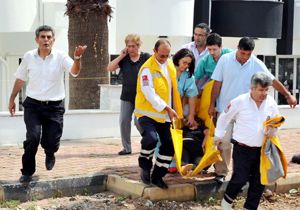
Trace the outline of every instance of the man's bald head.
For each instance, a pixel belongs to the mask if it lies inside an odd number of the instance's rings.
[[[165,63],[169,57],[170,56],[171,46],[170,42],[168,40],[164,39],[160,39],[155,43],[154,50],[154,55],[157,61],[161,64]]]

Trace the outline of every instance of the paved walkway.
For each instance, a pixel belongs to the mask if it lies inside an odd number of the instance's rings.
[[[79,176],[97,174],[101,173],[106,174],[115,174],[135,180],[139,180],[139,170],[137,162],[140,146],[139,141],[141,137],[135,137],[132,139],[133,149],[133,155],[122,156],[116,155],[121,148],[120,139],[113,138],[76,140],[68,141],[66,140],[62,141],[60,149],[56,154],[56,165],[52,171],[46,171],[44,162],[45,156],[41,147],[39,149],[37,156],[37,169],[34,175],[34,180],[46,180],[70,176]],[[23,152],[22,145],[17,146],[0,146],[0,183],[8,183],[17,182],[21,174],[19,169],[21,168],[21,157]],[[295,153],[300,153],[300,129],[291,129],[287,130],[281,130],[279,134],[281,138],[281,144],[288,160],[288,162]],[[167,183],[185,183],[199,181],[206,179],[212,179],[213,177],[210,172],[208,175],[199,175],[194,179],[183,179],[177,174],[168,174],[166,178]],[[288,169],[288,173],[300,173],[300,165],[294,164],[289,164]],[[212,166],[209,171],[213,171]]]

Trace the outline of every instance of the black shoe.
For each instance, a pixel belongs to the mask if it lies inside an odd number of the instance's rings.
[[[120,155],[128,155],[132,153],[130,152],[125,151],[127,150],[122,150],[117,154]]]
[[[45,165],[47,170],[52,170],[55,164],[55,156],[54,155],[52,156],[47,156],[46,154]]]
[[[152,179],[151,182],[152,184],[162,189],[168,189],[168,185],[164,182],[162,178],[158,178],[156,179]]]
[[[292,163],[295,163],[300,164],[300,155],[294,155],[291,160]]]
[[[223,184],[225,181],[225,176],[223,175],[218,175],[213,179],[219,184]]]
[[[28,175],[23,175],[19,178],[19,182],[23,184],[28,185],[31,180],[32,180],[32,176]]]
[[[141,168],[140,175],[141,179],[144,184],[149,185],[150,185],[150,171],[142,169]]]

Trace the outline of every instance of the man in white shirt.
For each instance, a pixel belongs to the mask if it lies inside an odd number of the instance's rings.
[[[181,48],[186,48],[193,52],[195,59],[195,68],[200,60],[206,55],[208,54],[208,50],[206,46],[206,39],[210,32],[210,30],[209,26],[205,23],[201,23],[197,25],[196,25],[194,29],[194,33],[193,35],[194,41],[186,44]]]
[[[169,57],[171,49],[170,43],[166,40],[161,39],[156,42],[154,49],[154,54],[144,63],[139,72],[137,84],[137,92],[135,102],[135,115],[138,119],[138,121],[143,130],[142,135],[140,156],[138,160],[141,171],[141,179],[145,185],[150,183],[163,189],[168,188],[167,184],[162,179],[168,171],[168,168],[172,160],[174,154],[174,150],[170,130],[171,121],[175,120],[175,118],[182,118],[182,108],[179,91],[177,87],[176,70],[173,63]],[[158,137],[161,143],[153,171],[150,178],[151,169],[153,164],[152,160],[155,148],[158,141]]]
[[[248,37],[244,37],[240,39],[237,50],[221,56],[211,77],[214,81],[214,83],[211,95],[211,103],[209,109],[209,116],[215,116],[216,112],[220,113],[225,110],[231,100],[244,93],[249,92],[251,77],[257,72],[265,72],[272,80],[272,86],[284,96],[291,107],[296,107],[297,101],[293,95],[269,72],[264,63],[257,58],[252,53],[255,46],[254,40]],[[226,148],[220,148],[223,161],[215,163],[215,171],[217,175],[215,180],[218,182],[223,182],[228,172],[228,168],[231,157],[231,147]],[[215,103],[216,105],[216,111],[215,108]]]
[[[35,38],[38,48],[25,53],[21,63],[15,74],[16,80],[9,101],[9,111],[13,117],[15,113],[15,104],[14,100],[27,80],[26,94],[26,98],[23,103],[24,111],[24,119],[26,126],[26,139],[23,143],[24,153],[22,157],[22,175],[19,180],[23,184],[28,184],[31,180],[36,168],[35,156],[40,142],[46,154],[45,165],[47,170],[52,170],[55,163],[55,158],[54,154],[59,149],[60,139],[62,135],[63,127],[63,115],[65,111],[63,100],[65,96],[64,83],[64,74],[67,70],[71,75],[76,76],[79,74],[81,65],[81,57],[87,46],[79,46],[75,48],[74,55],[75,62],[65,53],[52,48],[55,40],[54,30],[50,26],[44,25],[37,28],[35,32]]]
[[[258,72],[253,75],[251,79],[251,88],[250,92],[241,95],[232,100],[225,110],[218,119],[215,131],[215,138],[218,143],[216,144],[222,144],[221,139],[224,137],[226,128],[231,121],[235,120],[232,137],[233,149],[233,173],[225,192],[222,202],[222,209],[224,210],[231,209],[232,202],[237,196],[243,186],[249,181],[249,187],[244,209],[257,209],[264,187],[260,182],[260,160],[261,148],[264,136],[264,128],[263,123],[266,119],[274,117],[279,114],[276,102],[272,97],[268,95],[269,86],[272,84],[272,78],[263,72]]]

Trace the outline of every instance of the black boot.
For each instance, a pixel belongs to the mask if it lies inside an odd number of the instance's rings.
[[[168,187],[168,185],[164,182],[162,178],[166,175],[167,171],[167,168],[163,167],[159,167],[156,165],[155,164],[154,168],[151,178],[151,183],[156,186],[162,189],[167,189]]]
[[[150,185],[150,170],[146,170],[141,168],[140,175],[142,182],[147,185]]]
[[[156,178],[151,180],[151,183],[156,186],[162,189],[168,189],[168,186],[163,180],[161,176],[160,178]]]
[[[54,156],[50,156],[46,155],[45,164],[47,170],[52,170],[55,164],[55,156],[53,155]]]

